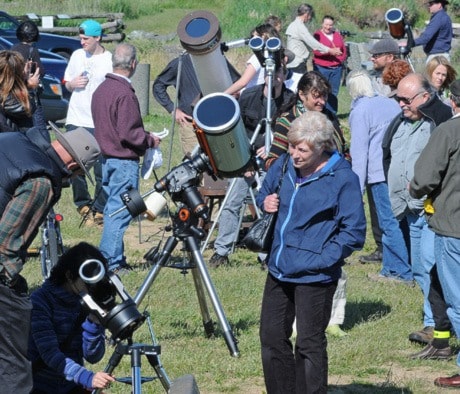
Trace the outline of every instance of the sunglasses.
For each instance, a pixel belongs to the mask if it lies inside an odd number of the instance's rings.
[[[394,98],[398,103],[403,102],[403,104],[407,105],[411,105],[413,101],[414,101],[416,97],[426,92],[424,90],[423,92],[419,92],[416,94],[411,98],[407,98],[398,96],[394,96]]]
[[[373,54],[372,53],[371,58],[377,59],[383,56],[388,55],[390,54],[388,53],[380,53],[378,54]]]

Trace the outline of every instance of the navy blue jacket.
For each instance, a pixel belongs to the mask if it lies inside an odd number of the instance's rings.
[[[424,52],[428,55],[442,53],[448,53],[451,49],[451,44],[453,36],[452,22],[449,16],[443,8],[441,10],[433,14],[428,25],[419,37],[415,39],[415,46],[422,45]]]
[[[280,192],[280,202],[273,243],[268,260],[268,269],[273,276],[282,281],[298,283],[329,282],[337,280],[341,277],[341,268],[345,259],[355,250],[361,249],[364,244],[366,231],[366,223],[358,177],[351,169],[350,165],[339,153],[334,152],[325,167],[300,184],[296,186],[296,171],[290,158]],[[269,169],[257,198],[257,204],[261,207],[266,196],[275,192],[280,179],[282,167],[286,153],[279,158]]]

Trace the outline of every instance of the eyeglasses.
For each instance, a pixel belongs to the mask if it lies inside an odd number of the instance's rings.
[[[398,96],[394,96],[394,98],[399,104],[399,102],[403,102],[406,105],[411,105],[412,103],[415,99],[418,96],[425,93],[425,91],[421,91],[423,92],[419,92],[416,94],[411,98],[407,98]]]
[[[373,54],[372,53],[371,58],[377,59],[383,56],[388,55],[390,54],[388,53],[380,53],[378,54]]]

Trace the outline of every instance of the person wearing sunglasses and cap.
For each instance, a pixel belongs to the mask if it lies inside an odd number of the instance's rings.
[[[412,72],[399,81],[395,98],[401,108],[402,113],[396,116],[390,124],[382,141],[384,174],[387,180],[392,210],[396,218],[401,222],[406,224],[409,230],[410,246],[410,257],[413,277],[420,287],[424,296],[423,315],[424,329],[409,334],[409,339],[414,342],[426,344],[432,340],[435,323],[434,310],[445,310],[445,306],[431,307],[428,298],[431,280],[430,273],[434,265],[434,233],[428,226],[424,214],[424,199],[414,198],[409,194],[408,185],[413,176],[415,163],[426,144],[434,128],[452,117],[452,109],[441,101],[436,93],[432,91],[431,85],[424,75]],[[439,358],[450,356],[450,347],[437,354],[427,354],[422,351],[412,355],[412,359]],[[379,281],[403,282],[399,279],[390,272],[381,272]]]
[[[428,63],[433,56],[443,56],[450,61],[450,53],[453,34],[452,21],[446,11],[446,7],[450,2],[446,0],[432,0],[425,2],[431,15],[430,21],[421,35],[414,40],[414,46],[423,46],[423,50],[427,56],[426,62]]]
[[[26,259],[27,250],[37,234],[40,226],[50,209],[60,198],[63,185],[68,184],[68,180],[77,173],[84,172],[89,176],[88,172],[100,155],[100,149],[94,137],[83,127],[63,134],[52,124],[57,138],[51,143],[34,127],[23,133],[5,132],[0,134],[0,154],[3,170],[0,174],[0,328],[0,347],[2,351],[2,368],[0,368],[0,386],[5,393],[29,393],[32,387],[32,374],[31,365],[27,357],[28,338],[30,321],[31,303],[27,294],[28,290],[27,282],[20,274]]]

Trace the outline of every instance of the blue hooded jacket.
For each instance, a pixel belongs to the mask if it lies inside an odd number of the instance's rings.
[[[296,185],[296,172],[290,157],[279,194],[280,202],[273,243],[268,260],[268,269],[273,276],[281,281],[297,283],[331,282],[340,279],[341,269],[345,259],[355,250],[361,249],[365,242],[366,224],[361,192],[358,178],[347,161],[337,152],[333,152],[326,165],[300,184]],[[279,182],[286,153],[276,160],[267,173],[261,189],[257,196],[257,203],[262,209],[265,197],[275,192]]]

